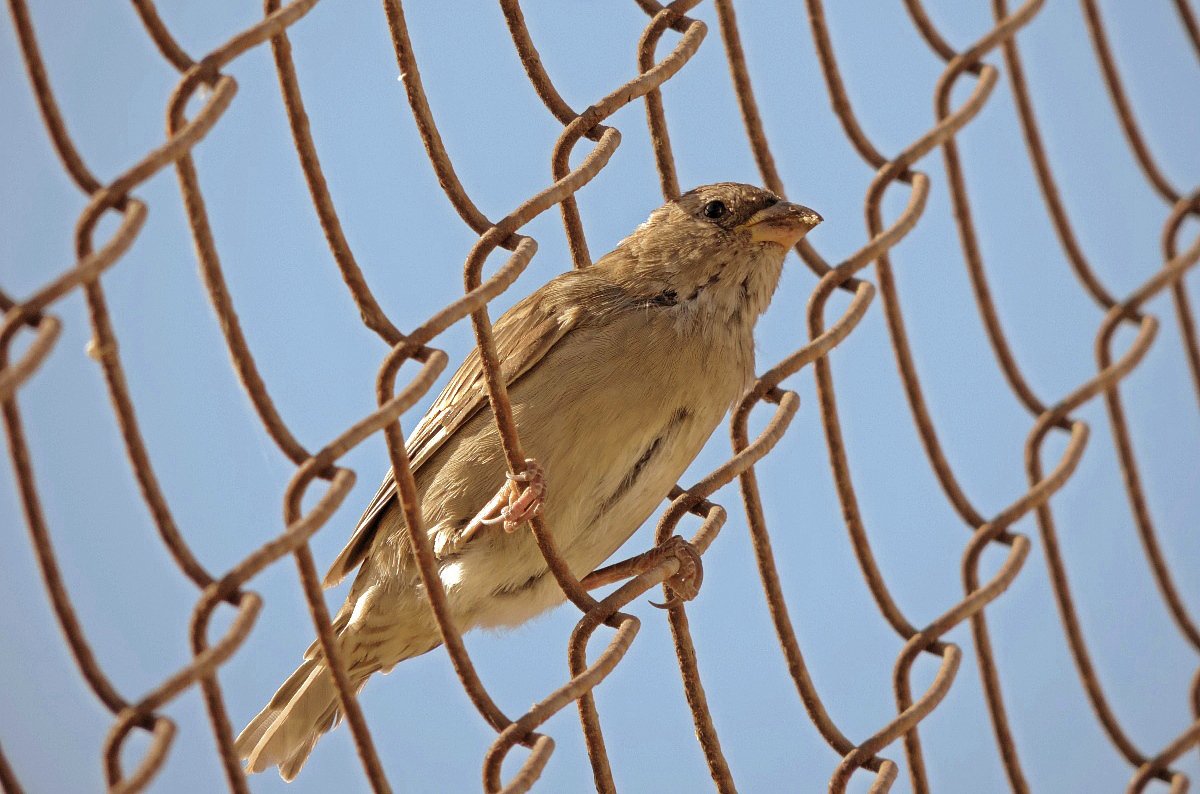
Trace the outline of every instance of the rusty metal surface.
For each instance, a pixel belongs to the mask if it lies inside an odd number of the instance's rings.
[[[562,130],[550,154],[553,181],[502,218],[488,219],[460,182],[426,99],[401,0],[383,0],[386,22],[417,129],[447,200],[478,238],[464,265],[464,294],[414,328],[401,332],[376,300],[343,232],[310,131],[286,30],[318,2],[265,0],[263,20],[198,58],[182,49],[149,0],[132,0],[147,36],[180,78],[168,101],[164,143],[107,184],[93,176],[62,121],[24,0],[8,1],[34,97],[63,168],[88,200],[75,228],[75,263],[20,301],[0,292],[0,398],[13,471],[44,588],[81,677],[114,717],[102,754],[108,786],[115,791],[140,791],[153,780],[171,751],[177,730],[162,708],[190,688],[200,689],[230,791],[247,792],[218,675],[253,629],[263,601],[248,585],[266,567],[294,559],[317,636],[330,663],[365,777],[374,791],[391,791],[368,725],[340,662],[309,543],[341,503],[356,479],[338,460],[374,433],[384,435],[419,566],[448,653],[462,686],[497,737],[482,761],[483,789],[492,793],[534,789],[555,744],[539,727],[562,709],[577,707],[598,792],[616,790],[593,692],[621,662],[641,624],[624,606],[674,575],[684,563],[671,539],[687,513],[704,519],[689,541],[703,554],[733,509],[708,501],[719,488],[737,480],[771,619],[798,695],[820,735],[842,759],[827,788],[843,792],[854,775],[872,776],[871,791],[887,791],[900,773],[894,754],[903,753],[914,791],[930,790],[918,728],[952,688],[965,652],[976,656],[998,753],[1013,791],[1029,791],[1011,724],[1023,715],[1008,713],[984,610],[1021,574],[1033,543],[1041,543],[1067,643],[1097,720],[1130,769],[1129,791],[1140,791],[1155,778],[1182,792],[1189,782],[1171,764],[1200,742],[1200,674],[1187,695],[1195,719],[1160,749],[1139,746],[1108,701],[1081,628],[1056,532],[1052,496],[1074,475],[1090,433],[1078,410],[1088,402],[1104,403],[1137,533],[1159,592],[1181,636],[1200,653],[1200,630],[1179,594],[1147,504],[1137,449],[1121,400],[1121,382],[1138,367],[1159,332],[1160,319],[1141,310],[1146,301],[1169,290],[1195,387],[1200,398],[1200,345],[1183,279],[1200,258],[1200,241],[1180,240],[1185,219],[1200,216],[1200,194],[1165,174],[1140,129],[1095,0],[1081,0],[1088,35],[1132,155],[1166,208],[1160,269],[1125,296],[1114,295],[1090,266],[1060,196],[1024,76],[1016,34],[1041,12],[1044,0],[1014,6],[992,0],[995,25],[961,50],[948,42],[918,0],[903,0],[914,29],[946,66],[935,88],[936,124],[890,157],[879,150],[860,122],[841,75],[822,0],[805,0],[812,39],[834,112],[854,150],[875,173],[864,200],[869,239],[857,252],[833,264],[806,240],[797,252],[819,278],[805,313],[808,341],[765,369],[730,419],[734,456],[691,487],[677,488],[654,533],[658,547],[577,581],[557,555],[551,530],[538,517],[532,528],[555,578],[581,616],[567,643],[571,679],[521,714],[505,714],[483,685],[449,613],[421,520],[398,418],[428,391],[449,360],[434,344],[447,327],[470,318],[510,466],[517,471],[524,458],[492,341],[489,302],[508,288],[531,261],[537,242],[520,231],[533,218],[558,206],[576,268],[592,261],[575,194],[605,168],[622,137],[606,120],[623,107],[643,100],[663,196],[678,195],[679,185],[660,89],[707,43],[708,27],[687,15],[701,0],[636,0],[649,19],[637,46],[639,75],[579,112],[566,103],[541,61],[518,0],[499,0],[508,31],[535,92]],[[298,160],[332,256],[364,323],[391,348],[378,369],[376,409],[317,450],[303,446],[277,410],[234,310],[191,151],[220,121],[237,88],[226,67],[254,46],[271,48]],[[268,436],[296,469],[283,497],[285,529],[227,571],[210,571],[198,560],[173,518],[139,428],[101,282],[135,241],[147,214],[137,188],[166,167],[175,169],[203,279],[235,369]],[[149,692],[133,697],[118,691],[92,650],[59,567],[33,471],[19,403],[22,386],[52,354],[62,328],[54,304],[82,291],[115,418],[135,480],[167,551],[198,593],[189,629],[193,659]],[[848,538],[880,615],[904,643],[894,665],[895,716],[865,738],[850,739],[827,709],[809,672],[784,597],[754,465],[769,453],[796,418],[821,424]],[[965,264],[984,329],[1003,377],[1031,420],[1024,451],[1028,488],[990,516],[971,503],[943,449],[913,358],[889,251],[919,223],[931,188],[920,162],[942,156]],[[1016,112],[1052,227],[1081,286],[1105,314],[1095,334],[1095,375],[1066,394],[1039,396],[1024,376],[992,299],[955,136],[975,119],[1003,78],[1009,79]],[[864,527],[841,425],[830,354],[872,309],[882,310],[912,418],[944,496],[969,532],[961,557],[962,597],[925,626],[912,623],[890,591]],[[672,601],[668,616],[687,703],[717,791],[734,792],[736,784],[704,692],[685,604]],[[756,102],[731,0],[714,0],[722,43],[751,148],[765,185],[785,195]],[[811,365],[819,404],[805,415],[783,380]],[[922,654],[937,660],[938,672],[925,691],[914,691],[910,669]],[[884,221],[883,196],[896,182],[908,187],[908,203],[897,219]],[[150,736],[149,748],[132,769],[122,765],[122,748],[135,731]],[[221,602],[238,612],[224,636],[210,637],[208,623]],[[20,762],[0,754],[0,787],[17,793]],[[1180,21],[1200,56],[1195,18],[1186,2],[1176,0]],[[1007,556],[991,576],[980,573],[980,556],[993,545]],[[517,744],[530,750],[517,771],[505,780],[501,764]],[[968,652],[944,636],[959,624],[969,624],[974,647]],[[1044,461],[1041,447],[1053,433],[1067,440],[1059,460]],[[852,297],[841,316],[827,316],[828,299],[839,289]],[[589,662],[588,644],[601,624],[615,630]],[[757,436],[749,433],[750,416],[764,402],[771,416]],[[121,221],[110,238],[97,240],[97,224],[108,213]],[[315,479],[329,483],[309,511],[300,505]],[[1036,542],[1011,528],[1027,514],[1036,518]],[[487,279],[482,265],[498,247],[510,254]],[[1122,325],[1137,332],[1132,343],[1117,353],[1112,340]],[[409,359],[422,365],[417,375],[398,385],[399,369]],[[617,581],[623,585],[598,601],[588,591]],[[953,88],[966,78],[972,91],[956,106]],[[665,55],[658,45],[668,29],[680,34]],[[573,169],[572,154],[584,139],[592,147]],[[1002,67],[981,59],[995,52]]]

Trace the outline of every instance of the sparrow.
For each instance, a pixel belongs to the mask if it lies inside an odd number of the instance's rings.
[[[823,219],[815,212],[755,186],[720,182],[694,189],[654,210],[632,234],[591,266],[559,275],[503,313],[492,328],[516,424],[530,462],[519,497],[506,499],[506,460],[487,397],[478,349],[469,355],[406,442],[423,516],[450,607],[460,629],[516,626],[565,600],[530,531],[511,531],[539,511],[572,573],[581,579],[612,555],[654,512],[754,377],[754,326],[775,293],[787,251]],[[438,647],[440,636],[419,579],[393,476],[390,472],[323,581],[330,588],[357,569],[353,585],[332,626],[355,691],[373,674]],[[312,643],[300,665],[236,739],[235,750],[251,773],[276,765],[285,781],[294,779],[318,741],[341,717],[335,686],[318,643]]]

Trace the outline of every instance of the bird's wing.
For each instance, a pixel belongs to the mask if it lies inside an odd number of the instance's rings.
[[[569,307],[554,298],[559,291],[543,288],[519,302],[495,323],[493,333],[504,382],[510,386],[533,369],[579,322],[584,313],[577,303]],[[431,459],[441,446],[488,403],[479,350],[475,347],[412,433],[406,445],[414,475]],[[361,518],[349,542],[333,563],[323,582],[325,587],[332,587],[360,564],[371,546],[383,514],[398,497],[394,472],[390,471]],[[579,270],[559,277],[556,282],[576,275]]]

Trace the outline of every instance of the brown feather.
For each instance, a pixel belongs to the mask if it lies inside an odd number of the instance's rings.
[[[494,324],[493,333],[505,383],[509,387],[534,368],[579,322],[583,315],[578,306],[562,299],[595,279],[593,274],[577,270],[561,275],[515,305]],[[451,436],[487,404],[487,395],[479,350],[474,348],[407,440],[406,447],[414,474],[419,475],[422,468]],[[398,499],[394,472],[389,470],[383,482],[361,517],[349,541],[331,565],[323,581],[324,588],[333,587],[360,565],[372,546],[383,514]]]

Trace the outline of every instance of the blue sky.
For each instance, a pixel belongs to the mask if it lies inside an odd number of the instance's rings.
[[[258,47],[229,66],[239,94],[195,155],[226,277],[254,354],[284,419],[308,448],[317,448],[374,407],[374,377],[385,347],[362,326],[327,251],[295,160],[268,48]],[[282,529],[281,494],[293,468],[266,437],[236,379],[202,288],[173,173],[166,171],[138,189],[151,214],[132,250],[104,279],[138,416],[174,516],[208,570],[222,572]],[[53,354],[19,393],[39,485],[64,576],[96,654],[124,696],[134,700],[188,661],[187,620],[198,593],[168,560],[129,473],[97,365],[83,353],[89,332],[79,293],[53,307],[65,327]],[[290,31],[315,139],[350,242],[380,302],[401,330],[415,326],[461,291],[461,264],[474,239],[439,191],[411,119],[379,6],[325,1]],[[892,718],[891,668],[902,644],[875,609],[852,556],[829,472],[809,369],[788,381],[803,404],[780,447],[759,466],[765,506],[792,616],[814,680],[840,729],[859,742]],[[1198,663],[1159,601],[1131,522],[1102,403],[1079,410],[1093,431],[1081,466],[1052,502],[1083,627],[1112,706],[1140,748],[1155,753],[1187,726],[1186,686]],[[958,248],[940,154],[919,163],[934,182],[925,216],[892,257],[918,368],[949,459],[974,503],[991,515],[1026,490],[1021,452],[1032,421],[1007,390],[987,346]],[[958,564],[969,534],[943,497],[918,445],[877,301],[832,359],[852,474],[876,557],[897,601],[915,624],[927,623],[961,598]],[[1016,356],[1041,399],[1052,403],[1095,374],[1091,344],[1103,316],[1070,275],[1039,197],[1004,81],[959,139],[988,274]],[[1167,210],[1136,170],[1105,94],[1076,3],[1052,0],[1019,38],[1049,153],[1085,251],[1111,292],[1124,296],[1160,266],[1158,235]],[[838,760],[805,716],[773,637],[742,518],[735,511],[706,558],[705,588],[689,613],[717,727],[742,791],[821,790]],[[462,181],[483,212],[498,218],[550,181],[549,152],[560,129],[528,86],[495,4],[459,8],[413,3],[405,10],[431,105]],[[76,674],[39,583],[11,476],[0,477],[0,560],[0,743],[30,792],[101,789],[100,745],[112,720]],[[1065,646],[1033,521],[1022,521],[1034,549],[1012,588],[987,611],[1024,771],[1039,791],[1115,790],[1131,773],[1093,719]],[[873,173],[852,152],[828,106],[801,3],[739,4],[743,38],[764,119],[789,195],[826,217],[811,241],[837,262],[866,242],[861,200]],[[147,41],[130,6],[79,4],[68,13],[44,1],[31,10],[64,114],[92,171],[108,180],[163,140],[164,107],[176,77]],[[1153,349],[1122,389],[1150,504],[1184,599],[1199,609],[1200,419],[1167,295],[1147,305],[1163,322]],[[72,263],[71,229],[85,201],[61,170],[41,129],[7,17],[0,24],[0,206],[0,286],[24,297]],[[620,790],[688,792],[710,785],[682,694],[664,615],[641,601],[631,606],[644,625],[627,657],[597,693]],[[373,679],[360,698],[397,791],[473,791],[492,733],[470,705],[440,651]],[[860,122],[882,152],[893,155],[933,125],[933,87],[942,68],[895,3],[828,8],[831,32]],[[1169,2],[1126,4],[1102,3],[1127,85],[1155,156],[1184,190],[1200,176],[1198,65]],[[696,9],[711,29],[698,54],[664,90],[681,184],[758,180],[726,72],[712,7]],[[647,21],[635,4],[528,3],[528,26],[567,102],[583,108],[636,74],[636,39]],[[251,637],[220,674],[232,717],[240,728],[291,670],[313,635],[292,563],[284,559],[251,583],[266,603]],[[950,695],[921,726],[927,764],[935,791],[1005,791],[965,624],[947,635],[967,653]],[[563,682],[574,611],[565,607],[510,633],[468,635],[467,646],[500,707],[515,715]],[[593,255],[608,250],[661,202],[640,103],[613,117],[624,138],[609,167],[578,196]],[[165,708],[181,729],[153,791],[212,791],[223,783],[198,691],[190,691]],[[792,256],[773,306],[758,328],[760,370],[804,343],[804,305],[816,279]],[[192,55],[203,54],[257,19],[253,4],[164,6],[163,17]],[[382,440],[374,437],[343,459],[359,475],[356,490],[311,545],[322,568],[337,553],[387,465]],[[291,791],[365,790],[347,731],[326,736]],[[573,709],[544,726],[558,744],[540,791],[587,791],[591,778]],[[540,252],[515,286],[493,304],[498,312],[570,264],[555,211],[526,226]],[[989,4],[938,0],[929,9],[947,38],[961,49],[991,26]],[[722,429],[688,474],[696,480],[729,454]],[[437,340],[456,363],[471,346],[470,329],[461,323]],[[937,664],[922,657],[913,670],[915,692],[929,685]],[[905,205],[907,188],[894,185],[883,204],[890,219]],[[283,791],[274,773],[253,778],[254,791]],[[1043,452],[1051,466],[1066,442],[1055,435]],[[124,760],[130,768],[147,743],[135,737]],[[982,573],[995,572],[1003,553],[987,551]],[[1194,751],[1179,766],[1200,776]],[[859,773],[851,790],[866,791],[871,776]],[[404,419],[410,427],[437,390]],[[716,499],[737,508],[735,488]],[[626,550],[651,543],[643,530]],[[883,754],[902,762],[899,743]]]

